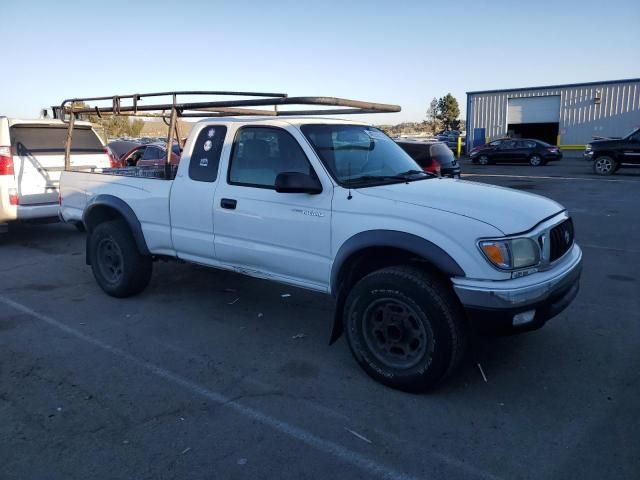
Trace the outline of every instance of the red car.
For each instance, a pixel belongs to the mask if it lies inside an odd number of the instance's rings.
[[[121,157],[120,161],[122,166],[159,166],[164,165],[166,158],[166,145],[162,144],[143,144],[135,147]],[[179,162],[181,153],[178,145],[174,144],[172,149],[171,160],[171,164],[177,166]]]

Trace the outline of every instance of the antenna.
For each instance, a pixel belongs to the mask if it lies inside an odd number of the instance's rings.
[[[349,155],[348,168],[348,173],[349,181],[351,180],[351,158]],[[350,183],[349,183],[348,194],[347,199],[350,200],[353,198],[352,195]]]

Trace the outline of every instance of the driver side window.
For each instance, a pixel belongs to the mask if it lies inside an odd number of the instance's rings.
[[[275,180],[278,174],[288,172],[295,172],[313,175],[313,171],[307,158],[297,141],[293,136],[283,129],[267,127],[244,127],[236,135],[231,156],[228,178],[229,184],[275,189]]]

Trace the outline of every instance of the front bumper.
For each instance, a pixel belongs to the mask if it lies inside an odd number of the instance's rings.
[[[441,167],[441,174],[443,177],[458,178],[460,177],[461,171],[461,167],[458,165],[454,167]]]
[[[574,244],[570,251],[549,270],[532,274],[521,278],[502,281],[486,281],[457,278],[452,279],[455,292],[465,309],[470,320],[479,331],[489,333],[509,333],[537,329],[564,310],[576,296],[579,290],[579,280],[582,268],[582,252],[578,245]]]

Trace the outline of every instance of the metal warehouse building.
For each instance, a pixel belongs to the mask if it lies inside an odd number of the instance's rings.
[[[537,138],[565,149],[581,149],[595,137],[623,136],[635,128],[640,127],[640,78],[632,79],[550,86],[497,90],[467,92],[467,146],[477,146],[499,137]]]

